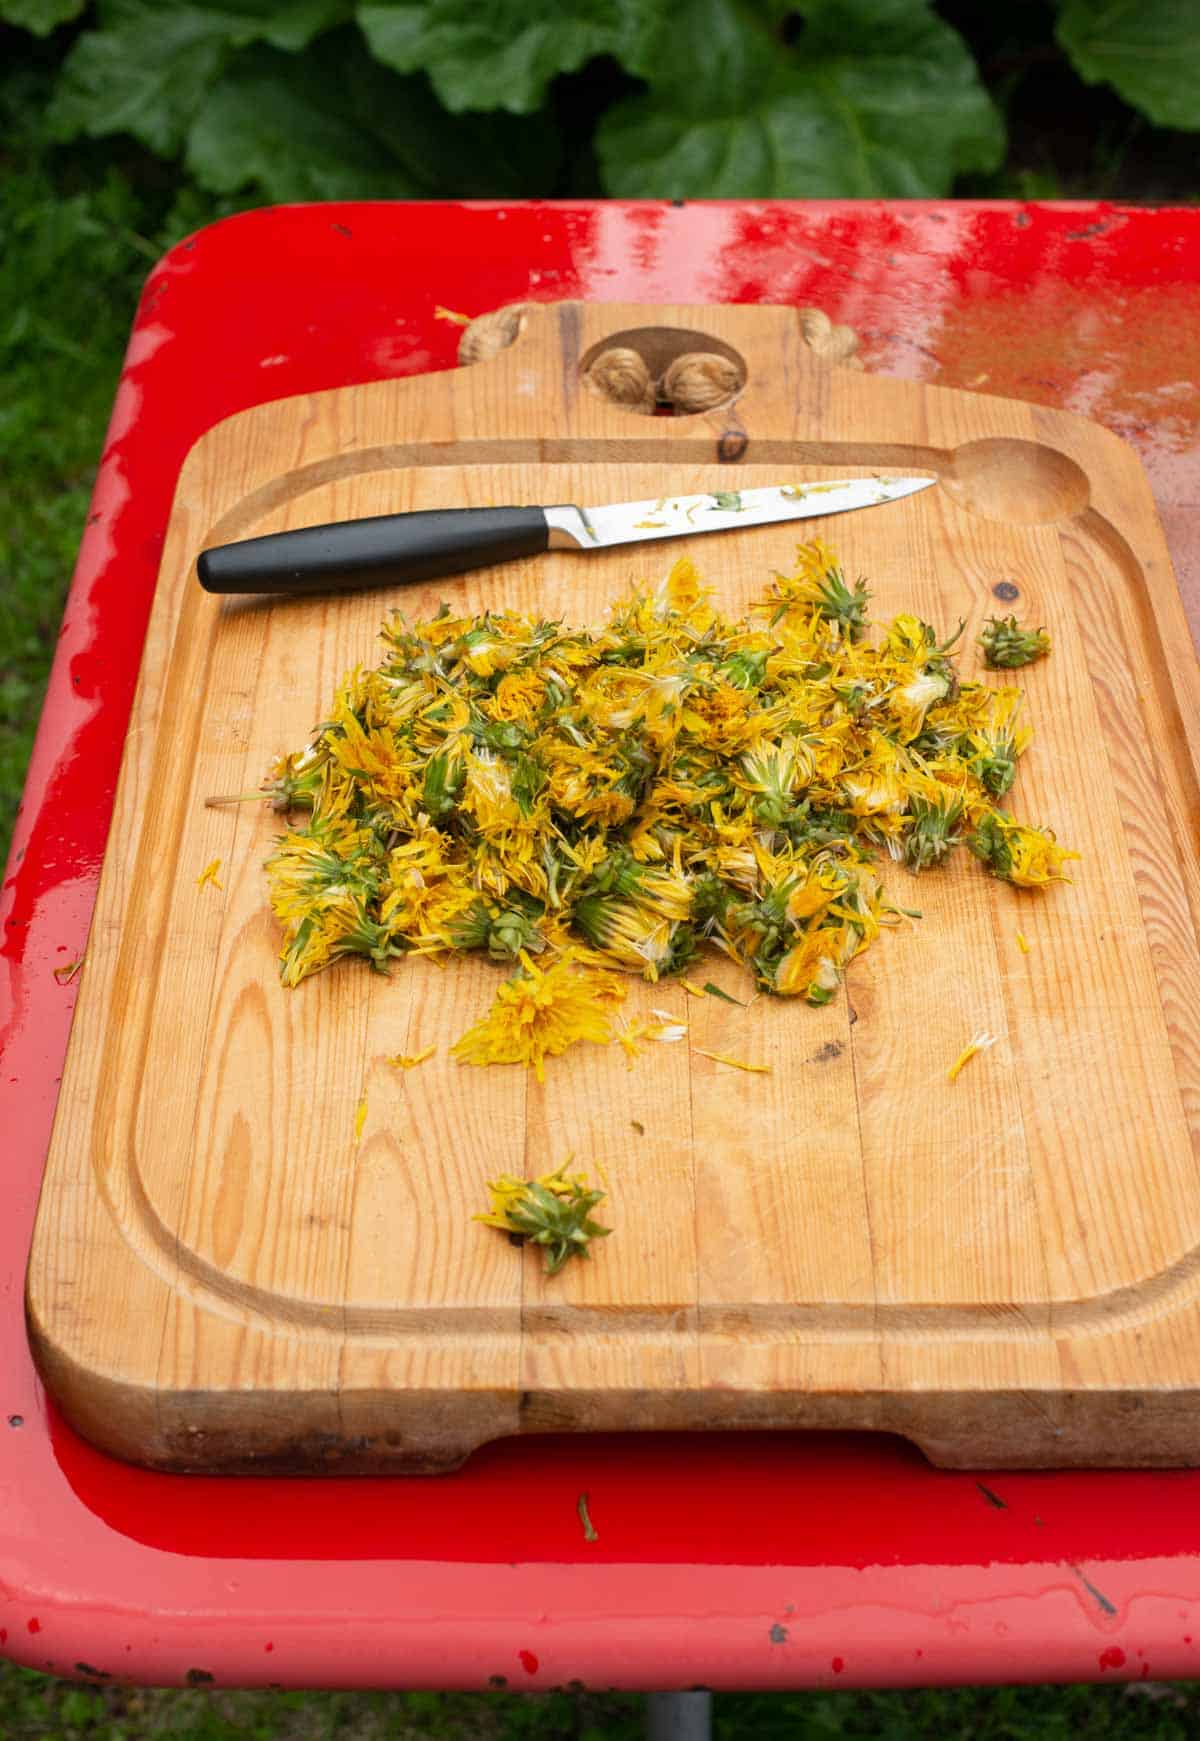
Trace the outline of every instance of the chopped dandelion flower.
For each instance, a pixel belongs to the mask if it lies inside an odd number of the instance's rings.
[[[1023,630],[1014,615],[1007,618],[991,618],[979,637],[987,665],[996,669],[1019,668],[1047,655],[1051,649],[1050,635],[1040,627],[1036,630]]]
[[[963,814],[962,797],[948,795],[930,799],[914,793],[909,802],[910,826],[903,843],[903,858],[909,868],[918,872],[942,862],[959,842],[959,830]]]
[[[885,899],[878,866],[889,859],[931,871],[965,843],[993,874],[1029,888],[1060,880],[1070,852],[998,811],[1029,741],[1017,689],[960,681],[949,640],[913,613],[901,613],[868,638],[866,581],[848,583],[830,547],[814,539],[748,616],[723,619],[690,558],[676,559],[655,583],[618,602],[604,628],[587,630],[506,610],[456,617],[449,606],[413,627],[397,614],[384,623],[382,663],[346,674],[311,745],[274,762],[259,795],[285,817],[266,867],[286,986],[355,955],[383,974],[405,956],[485,955],[513,973],[490,1012],[453,1049],[460,1062],[525,1063],[536,1070],[579,1039],[637,1047],[611,1030],[616,975],[683,976],[686,993],[740,1001],[698,974],[697,956],[718,949],[746,970],[757,990],[821,1005],[836,995],[850,962],[907,909]],[[736,491],[695,500],[734,511]]]
[[[1021,825],[1002,812],[987,810],[979,818],[975,832],[968,842],[972,852],[983,861],[994,876],[1024,888],[1040,888],[1053,881],[1070,881],[1062,873],[1061,866],[1064,862],[1079,858],[1079,854],[1059,847],[1052,832]]]
[[[534,1070],[539,1081],[544,1081],[544,1062],[547,1056],[558,1056],[580,1041],[607,1044],[615,1037],[607,1006],[624,1001],[625,989],[612,974],[578,966],[570,953],[545,970],[522,952],[520,972],[499,987],[490,1012],[450,1048],[459,1062],[480,1065],[523,1063]]]
[[[608,1236],[612,1230],[591,1220],[591,1212],[604,1198],[605,1192],[590,1188],[584,1174],[567,1175],[572,1156],[557,1169],[531,1181],[505,1174],[487,1183],[491,1198],[490,1212],[477,1214],[474,1219],[510,1234],[522,1243],[530,1242],[546,1249],[545,1274],[554,1276],[571,1256],[587,1257],[590,1240]]]
[[[850,642],[859,642],[864,631],[866,610],[870,596],[865,581],[859,579],[852,589],[848,588],[835,555],[819,538],[798,549],[796,574],[791,578],[776,574],[774,589],[760,608],[770,614],[773,623],[797,613],[816,613]]]

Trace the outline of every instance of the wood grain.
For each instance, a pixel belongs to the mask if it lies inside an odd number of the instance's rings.
[[[1200,1463],[1200,744],[1200,680],[1154,507],[1134,452],[1096,424],[1040,408],[827,369],[807,354],[790,310],[557,306],[534,311],[514,348],[473,369],[321,393],[239,414],[200,440],[179,480],[124,760],[31,1254],[27,1302],[34,1348],[47,1383],[79,1430],[115,1453],[166,1468],[438,1468],[497,1434],[546,1429],[805,1426],[900,1430],[945,1464]],[[374,658],[383,615],[504,605],[599,624],[612,600],[686,551],[735,613],[791,558],[796,532],[769,528],[582,558],[563,553],[417,589],[312,600],[215,600],[195,584],[194,557],[205,544],[337,518],[463,503],[619,500],[897,468],[937,471],[941,487],[889,507],[812,524],[873,587],[875,617],[906,608],[972,643],[986,617],[1010,609],[1051,629],[1054,655],[1020,677],[1035,735],[1011,802],[1083,853],[1072,884],[1039,897],[993,882],[963,856],[918,882],[889,868],[889,890],[925,914],[879,939],[825,1010],[757,998],[746,1007],[633,984],[627,1014],[667,1007],[690,1024],[688,1040],[627,1061],[619,1048],[579,1048],[535,1080],[516,1070],[461,1068],[448,1048],[488,1005],[500,971],[485,962],[409,963],[384,980],[351,962],[284,991],[261,865],[279,824],[260,806],[206,809],[205,795],[255,787],[274,757],[305,742],[343,673]],[[579,390],[579,358],[613,332],[670,327],[719,338],[744,360],[747,386],[736,403],[706,416],[655,419],[622,412]],[[472,1219],[495,1171],[538,1172],[567,1155],[607,1178],[613,1238],[558,1277]],[[979,1031],[997,1039],[950,1085],[946,1067]],[[740,971],[716,957],[699,974],[745,996]],[[771,1064],[770,1075],[740,1074],[703,1051]],[[437,1055],[410,1072],[387,1061],[432,1043]],[[196,883],[214,857],[223,887]]]

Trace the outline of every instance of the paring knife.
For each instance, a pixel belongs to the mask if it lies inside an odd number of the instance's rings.
[[[300,593],[420,582],[558,549],[597,550],[655,540],[830,515],[897,500],[931,486],[936,477],[875,477],[677,496],[584,509],[577,506],[468,508],[397,513],[272,534],[206,549],[196,563],[201,586],[213,593]]]

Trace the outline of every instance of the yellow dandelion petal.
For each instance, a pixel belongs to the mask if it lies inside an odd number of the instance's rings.
[[[640,1042],[674,1043],[683,1039],[688,1031],[686,1024],[678,1022],[667,1012],[656,1010],[652,1012],[655,1020],[639,1020],[622,1024],[617,1030],[615,1036],[630,1063],[640,1055]]]
[[[724,1054],[699,1048],[694,1049],[699,1055],[720,1063],[748,1073],[759,1073],[763,1074],[772,1073],[772,1065],[753,1063]]]
[[[981,1052],[995,1044],[996,1037],[982,1032],[974,1038],[961,1052],[947,1072],[947,1081],[954,1082],[968,1062]]]
[[[436,1044],[431,1044],[413,1055],[396,1055],[388,1058],[387,1062],[394,1067],[405,1070],[411,1069],[426,1061],[435,1054],[438,1048]]]
[[[1026,955],[1030,953],[1030,945],[1026,937],[1019,929],[1015,934],[1017,945],[1021,952]]]
[[[440,320],[463,326],[469,325],[472,317],[457,311],[452,310],[441,305],[435,305],[434,318]]]
[[[354,1123],[354,1139],[356,1144],[360,1141],[368,1114],[368,1102],[365,1096],[359,1100],[356,1109]]]
[[[947,1081],[954,1082],[965,1066],[980,1050],[978,1043],[973,1041],[964,1048],[947,1072]]]
[[[220,858],[215,858],[201,871],[196,880],[197,886],[202,887],[206,885],[210,885],[219,890],[223,890],[223,885],[218,879],[218,874],[222,862]]]

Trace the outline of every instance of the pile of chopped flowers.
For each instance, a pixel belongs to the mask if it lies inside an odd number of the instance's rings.
[[[683,971],[706,943],[744,964],[761,991],[827,1003],[848,965],[901,910],[885,901],[878,866],[882,855],[924,872],[965,844],[993,875],[1030,889],[1061,879],[1066,852],[1048,831],[1019,824],[1002,808],[1030,734],[1020,720],[1020,692],[959,679],[950,641],[911,614],[894,616],[876,642],[867,637],[865,582],[848,585],[832,552],[819,541],[801,547],[793,576],[777,575],[746,618],[728,622],[716,611],[689,558],[677,560],[660,587],[623,600],[598,632],[502,611],[457,618],[448,610],[412,628],[397,614],[383,627],[383,662],[349,674],[309,748],[281,758],[264,790],[281,811],[310,813],[282,836],[267,863],[272,905],[283,930],[282,979],[289,986],[346,955],[383,969],[396,957],[480,951],[515,968],[488,1018],[458,1045],[465,1061],[535,1063],[579,1036],[578,1021],[608,1030],[606,1007],[622,997],[614,969],[653,980]],[[515,1032],[540,1032],[532,1053]]]

